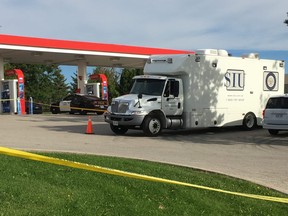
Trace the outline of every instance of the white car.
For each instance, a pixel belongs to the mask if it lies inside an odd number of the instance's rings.
[[[276,96],[270,97],[263,112],[263,128],[268,130],[271,135],[277,135],[279,131],[283,130],[287,130],[288,132],[288,94],[284,94],[286,95]]]

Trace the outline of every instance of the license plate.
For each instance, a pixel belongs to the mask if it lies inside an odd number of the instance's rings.
[[[102,105],[99,106],[101,107],[99,108],[104,109],[104,106]]]
[[[280,114],[275,114],[275,117],[278,118],[282,118],[283,116],[283,114],[279,113]]]
[[[113,121],[113,126],[118,126],[118,121]]]

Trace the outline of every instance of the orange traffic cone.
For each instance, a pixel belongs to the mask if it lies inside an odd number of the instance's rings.
[[[93,133],[92,124],[91,118],[89,115],[88,120],[88,122],[86,132],[86,134],[95,134]]]

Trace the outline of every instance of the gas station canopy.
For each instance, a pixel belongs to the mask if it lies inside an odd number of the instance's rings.
[[[100,66],[122,68],[143,68],[146,61],[150,55],[159,54],[175,54],[194,53],[190,51],[164,49],[122,45],[87,42],[74,41],[28,37],[0,34],[0,91],[1,93],[9,91],[9,94],[14,95],[12,98],[10,96],[2,94],[0,100],[0,113],[8,107],[9,107],[9,112],[17,112],[16,108],[20,107],[20,111],[17,113],[25,112],[24,83],[20,83],[18,79],[18,88],[23,92],[22,97],[19,91],[16,95],[17,89],[16,82],[9,80],[5,80],[4,71],[4,63],[11,63],[38,64],[45,64],[68,65],[78,66],[77,75],[77,83],[78,87],[77,92],[83,94],[86,92],[87,77],[86,66]],[[24,105],[16,106],[16,100],[18,96]],[[101,87],[107,89],[107,81]],[[102,96],[107,94],[106,89]],[[11,99],[14,103],[9,103]],[[9,102],[4,107],[4,103]]]
[[[79,61],[85,62],[87,66],[99,66],[131,68],[143,68],[146,60],[150,55],[157,54],[178,54],[193,53],[192,51],[178,50],[145,47],[122,45],[87,42],[74,41],[51,39],[17,36],[0,34],[0,56],[3,60],[4,63],[48,64],[67,65],[77,65]]]

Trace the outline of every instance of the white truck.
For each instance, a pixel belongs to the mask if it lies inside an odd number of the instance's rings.
[[[134,83],[130,93],[113,99],[111,104],[104,116],[106,122],[110,124],[111,130],[116,134],[124,134],[130,129],[141,129],[146,134],[150,136],[156,136],[160,134],[162,129],[186,129],[210,127],[236,126],[241,125],[247,129],[252,129],[258,125],[262,125],[262,113],[267,101],[270,96],[284,93],[284,61],[280,60],[271,60],[259,59],[258,54],[253,53],[239,57],[231,57],[226,50],[204,49],[206,50],[198,50],[194,53],[177,55],[156,55],[149,58],[144,68],[144,75],[134,77]]]

